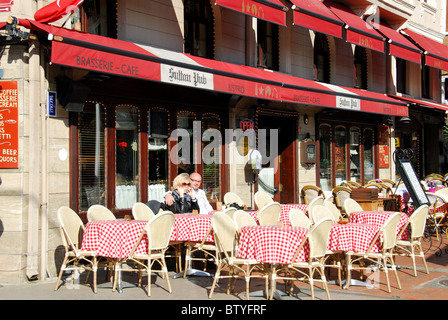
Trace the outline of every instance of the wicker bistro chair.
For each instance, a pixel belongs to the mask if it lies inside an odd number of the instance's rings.
[[[102,205],[93,205],[88,208],[87,215],[87,219],[90,223],[92,221],[109,220],[115,220],[116,218],[114,214],[106,207]]]
[[[241,232],[241,228],[245,226],[253,226],[257,225],[257,221],[246,212],[242,210],[238,210],[234,213],[233,218],[233,220],[237,228],[237,233],[238,237]]]
[[[281,207],[280,203],[276,202],[275,202],[265,205],[258,213],[256,219],[260,225],[278,225],[282,223],[279,220],[280,215],[281,211]]]
[[[314,281],[322,282],[328,298],[329,300],[331,299],[324,271],[325,260],[328,252],[327,248],[329,236],[333,223],[332,219],[324,219],[312,226],[300,244],[292,260],[293,262],[285,266],[281,266],[278,270],[274,264],[271,277],[273,282],[270,288],[275,288],[274,281],[279,279],[288,280],[292,280],[290,292],[290,296],[292,293],[294,280],[305,281],[310,284],[312,298],[314,301]],[[309,257],[308,261],[296,261],[298,255],[301,251],[306,243],[309,243]],[[316,272],[320,275],[320,280],[314,277]],[[270,298],[272,299],[274,293],[272,289]],[[279,273],[283,273],[284,275],[280,277]]]
[[[428,266],[427,265],[423,250],[422,251],[421,241],[424,235],[427,218],[429,211],[429,207],[426,205],[422,205],[414,211],[410,217],[409,217],[407,225],[403,227],[396,239],[400,239],[404,231],[407,229],[408,225],[410,226],[410,235],[409,239],[403,240],[397,240],[396,253],[398,255],[411,257],[413,264],[414,276],[417,276],[416,264],[415,259],[416,255],[422,258],[425,268],[427,274],[429,274]]]
[[[274,201],[269,194],[263,191],[260,190],[255,193],[254,198],[256,208],[259,210],[268,204],[274,202]]]
[[[448,212],[447,202],[443,196],[439,194],[430,192],[425,192],[431,205],[431,211],[428,215],[427,223],[429,227],[434,228],[437,236],[437,240],[439,240],[439,234],[440,228],[445,228],[445,233],[447,230],[446,220]],[[448,233],[447,236],[448,238]]]
[[[312,185],[305,185],[301,190],[301,200],[303,204],[307,204],[311,203],[312,200],[318,197],[325,197],[322,189],[316,186]]]
[[[311,225],[312,225],[310,220],[303,211],[295,208],[290,210],[289,215],[289,219],[291,226],[298,227],[307,228],[305,229],[310,229]]]
[[[79,241],[81,234],[85,229],[83,224],[78,214],[68,207],[64,206],[58,209],[57,214],[58,221],[59,221],[63,244],[65,249],[65,256],[61,266],[57,282],[54,291],[58,290],[62,275],[67,270],[72,271],[72,275],[71,279],[73,283],[75,277],[73,273],[77,270],[85,269],[93,272],[93,289],[94,293],[97,293],[97,273],[98,263],[96,251],[86,251],[80,250],[81,244]],[[86,263],[82,265],[78,264],[81,262]],[[88,280],[88,275],[86,278],[86,283]]]
[[[223,198],[225,206],[228,207],[232,204],[235,203],[239,206],[242,207],[244,207],[244,203],[242,199],[235,193],[231,192],[227,192],[224,196],[224,198]]]
[[[148,221],[152,219],[155,215],[153,211],[145,204],[141,202],[137,202],[133,205],[132,210],[132,214],[134,219],[137,220],[141,220]]]
[[[351,272],[354,269],[366,270],[371,267],[365,267],[361,264],[358,266],[353,263],[358,262],[363,260],[367,260],[373,263],[377,263],[379,268],[384,270],[386,277],[388,292],[391,292],[389,277],[388,273],[389,265],[394,272],[398,285],[399,289],[401,289],[401,285],[398,276],[397,269],[394,262],[393,254],[397,241],[397,228],[400,218],[400,213],[396,212],[388,218],[370,244],[368,250],[365,252],[361,252],[347,251],[346,254],[347,276],[347,288],[350,286]],[[372,248],[376,243],[379,238],[381,242],[381,252],[372,252]]]
[[[335,221],[334,216],[330,210],[323,205],[317,205],[313,207],[311,214],[311,219],[312,224],[315,224],[325,219],[331,219],[334,223]]]
[[[250,259],[238,258],[236,252],[237,248],[236,245],[237,227],[230,217],[222,213],[218,212],[213,215],[211,221],[215,239],[215,243],[217,248],[217,267],[212,286],[209,294],[209,298],[212,298],[215,287],[219,280],[225,278],[229,278],[227,293],[228,295],[230,291],[231,278],[238,278],[240,272],[243,273],[246,284],[246,298],[249,299],[250,279],[256,277],[260,277],[265,279],[266,294],[268,293],[269,279],[268,273],[264,265],[255,260]],[[229,273],[225,275],[221,273],[223,269],[226,269],[229,268]],[[261,274],[252,274],[260,271]]]
[[[426,183],[433,182],[437,185],[435,186],[443,187],[447,187],[447,184],[444,178],[438,177],[433,177],[429,179],[426,182]]]
[[[239,210],[233,207],[229,207],[229,208],[224,209],[221,211],[228,215],[229,215],[232,219],[234,214],[237,210]]]
[[[351,198],[347,198],[344,202],[345,212],[346,210],[347,215],[349,215],[353,212],[355,212],[364,211],[360,204],[355,200]]]
[[[334,221],[338,222],[339,221],[342,219],[342,215],[340,211],[332,201],[327,201],[327,199],[325,199],[324,202],[324,206],[328,209],[329,209],[331,213],[332,213],[334,217]]]
[[[347,185],[352,189],[356,188],[360,188],[363,186],[357,182],[353,181],[347,181]]]
[[[350,198],[351,194],[351,189],[347,187],[341,186],[339,186],[332,189],[332,193],[334,197],[334,201],[337,207],[340,211],[342,215],[345,215],[345,211],[344,204],[345,199]]]
[[[317,205],[323,205],[325,200],[324,198],[319,196],[311,201],[307,206],[305,213],[310,219],[311,222],[311,217],[312,209]]]
[[[169,211],[164,211],[154,216],[147,224],[143,230],[138,240],[131,251],[130,256],[124,261],[128,264],[135,264],[139,271],[139,285],[141,285],[142,273],[142,269],[146,270],[148,279],[147,288],[147,295],[151,296],[151,272],[155,272],[162,273],[166,279],[169,293],[172,292],[165,260],[165,253],[168,248],[170,236],[174,225],[175,219],[174,214]],[[144,254],[136,254],[135,251],[145,235],[147,236],[148,242],[148,252]],[[115,274],[113,291],[115,290],[117,283],[117,276],[118,268],[115,268]],[[153,269],[154,262],[158,262],[161,268],[158,270]],[[135,272],[134,268],[125,267],[120,270]],[[123,266],[123,261],[118,262]]]

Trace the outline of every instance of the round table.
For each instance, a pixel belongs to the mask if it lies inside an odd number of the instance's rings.
[[[207,242],[214,242],[213,232],[207,235],[209,231],[211,226],[211,219],[212,215],[206,214],[190,214],[175,214],[175,222],[171,236],[169,241],[181,241],[200,242],[207,236],[206,243]]]
[[[97,251],[98,256],[121,259],[128,257],[148,221],[134,220],[105,220],[103,221],[93,221],[88,223],[85,230],[82,243],[82,250],[93,251]],[[145,235],[136,250],[136,254],[143,254],[147,253],[148,241],[147,236]]]
[[[372,225],[356,223],[348,223],[344,224],[334,223],[330,231],[327,249],[333,251],[345,251],[363,252],[367,251],[370,245],[379,231],[379,227]],[[372,252],[379,252],[381,247],[379,237],[372,248]]]
[[[242,228],[238,246],[238,256],[242,258],[253,259],[263,263],[271,263],[286,264],[291,263],[294,256],[300,244],[309,230],[300,227],[284,226],[258,226],[247,226]],[[309,248],[307,243],[302,249],[297,258],[297,261],[304,261],[308,260]]]
[[[358,212],[353,212],[350,214],[349,221],[353,223],[358,223],[374,225],[380,228],[390,216],[397,212],[391,211],[360,211]],[[399,222],[397,226],[397,236],[399,233],[407,223],[409,218],[407,214],[403,212],[400,212],[400,218]],[[409,236],[409,230],[405,230],[402,235],[400,239],[407,239]]]

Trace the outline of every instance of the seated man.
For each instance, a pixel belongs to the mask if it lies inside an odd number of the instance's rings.
[[[199,213],[202,214],[207,214],[211,211],[213,210],[213,209],[208,200],[204,191],[205,190],[203,190],[199,188],[201,184],[202,180],[202,178],[200,174],[196,172],[190,174],[191,187],[192,187],[199,206]],[[174,198],[173,196],[170,192],[165,195],[165,201],[166,205],[171,206],[174,202]]]

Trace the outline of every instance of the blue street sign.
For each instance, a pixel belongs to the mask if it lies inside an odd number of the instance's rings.
[[[48,116],[52,117],[56,117],[56,111],[57,105],[56,96],[56,92],[52,91],[49,91],[48,93],[47,106],[47,112]]]

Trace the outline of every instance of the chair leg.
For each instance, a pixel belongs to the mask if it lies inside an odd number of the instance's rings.
[[[209,299],[211,299],[214,290],[219,278],[220,278],[220,272],[223,266],[222,267],[222,263],[220,263],[217,267],[217,268],[214,279],[211,290],[209,294]]]
[[[418,276],[417,275],[416,263],[415,258],[415,248],[413,244],[412,243],[410,247],[411,251],[411,257],[413,265],[414,277]]]
[[[389,294],[391,291],[391,290],[389,278],[388,272],[387,261],[385,257],[384,256],[382,260],[383,262],[383,268],[385,273],[387,286]]]
[[[398,286],[399,289],[401,289],[401,285],[398,275],[397,268],[394,261],[392,254],[390,256],[391,265],[393,269],[395,276]]]
[[[429,274],[429,270],[427,264],[424,254],[424,253],[422,249],[421,245],[419,242],[418,247],[420,253],[420,257],[422,258],[424,265],[426,273],[427,274]]]
[[[166,262],[163,256],[161,259],[162,261],[162,265],[164,275],[165,274],[167,281],[167,282],[169,293],[172,293],[171,285],[170,283],[167,267]]]
[[[57,291],[62,277],[62,275],[65,269],[67,261],[67,257],[65,255],[64,259],[63,263],[62,263],[58,278],[57,282],[55,286],[54,291]]]
[[[346,270],[347,268],[346,273],[347,277],[346,282],[346,288],[348,289],[350,285],[351,277],[351,256],[347,254],[346,257],[346,265],[347,263]]]
[[[326,280],[324,268],[321,266],[320,265],[321,275],[321,276],[324,288],[326,292],[327,298],[329,300],[331,300],[330,294],[329,292],[328,285]]]

